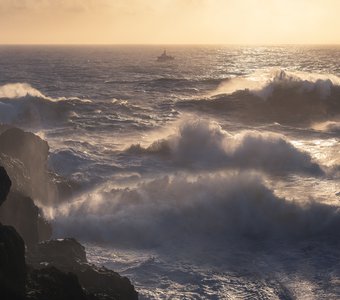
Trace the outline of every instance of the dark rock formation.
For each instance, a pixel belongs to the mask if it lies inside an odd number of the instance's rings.
[[[57,196],[57,192],[53,183],[49,179],[49,175],[47,169],[47,164],[49,151],[49,147],[46,141],[43,140],[35,134],[16,128],[10,128],[3,131],[0,135],[0,160],[1,162],[9,173],[16,189],[25,195],[44,203],[55,201]],[[10,163],[6,162],[10,159]]]
[[[0,222],[0,292],[1,290],[0,299],[20,299],[24,296],[25,290],[26,267],[25,264],[25,247],[24,242],[14,228],[10,226],[3,226]],[[0,205],[4,202],[10,189],[11,182],[4,168],[0,166]]]
[[[7,200],[0,208],[0,220],[3,224],[10,225],[16,228],[28,247],[36,244],[40,241],[50,238],[52,231],[51,227],[44,218],[41,210],[37,207],[32,199],[37,199],[41,202],[46,199],[53,198],[50,194],[54,194],[53,184],[49,179],[47,171],[47,161],[49,148],[47,143],[32,133],[28,133],[16,128],[9,128],[6,126],[0,126],[0,164],[4,165],[12,182],[12,188]],[[1,197],[1,192],[7,192],[0,187],[0,199]],[[0,178],[2,173],[0,169]]]
[[[76,299],[83,300],[95,299],[87,296],[78,282],[76,275],[69,273],[67,274],[52,267],[35,270],[31,270],[27,273],[25,258],[25,245],[23,240],[14,228],[10,226],[5,226],[0,223],[0,299],[5,300],[23,300],[27,299],[46,300]],[[14,193],[7,200],[4,205],[12,205],[10,210],[13,215],[7,215],[10,221],[14,218],[17,227],[33,244],[38,242],[38,230],[39,210],[30,198],[26,199],[22,195]],[[4,168],[0,166],[0,203],[4,202],[11,186],[11,182]],[[27,214],[22,218],[19,217],[26,211]]]
[[[40,172],[46,167],[49,148],[48,143],[32,133],[24,132],[23,130],[16,128],[11,128],[4,131],[0,136],[0,152],[8,155],[18,159],[24,163],[24,164],[31,173],[38,171]]]
[[[25,247],[23,239],[19,235],[13,227],[9,226],[4,226],[0,224],[0,299],[20,299],[24,297],[25,291],[26,274],[25,255]]]
[[[40,268],[47,265],[55,266],[57,268],[65,272],[71,272],[77,275],[80,283],[88,292],[93,294],[98,299],[110,299],[131,300],[138,299],[138,295],[133,286],[127,278],[121,276],[117,273],[104,267],[100,268],[88,263],[86,259],[85,248],[74,239],[65,239],[63,240],[54,240],[41,243],[36,247],[35,252],[33,252],[29,255],[28,260],[35,268]]]
[[[73,187],[67,182],[47,171],[48,144],[32,133],[27,133],[19,129],[0,126],[0,163],[6,167],[0,167],[0,221],[10,226],[5,226],[0,223],[0,300],[23,300],[27,299],[42,300],[62,300],[67,299],[78,300],[131,300],[138,299],[138,295],[128,279],[106,268],[99,268],[87,262],[85,248],[74,239],[50,241],[37,244],[43,240],[49,239],[52,233],[52,228],[43,216],[42,212],[34,202],[48,204],[54,201],[58,201],[58,190],[67,197],[72,197]],[[28,250],[27,259],[30,265],[26,267],[25,256],[25,242]]]
[[[37,246],[35,255],[34,256],[39,258],[38,263],[39,261],[48,262],[53,265],[62,266],[68,266],[73,268],[77,267],[79,263],[87,263],[85,247],[83,246],[73,238],[65,238],[67,239],[54,240],[46,241],[41,243]]]
[[[135,290],[129,279],[125,277],[122,277],[117,273],[104,267],[99,268],[95,266],[91,265],[87,265],[85,268],[75,271],[83,287],[88,291],[94,294],[98,299],[102,300],[106,299],[129,300],[134,300],[138,299],[138,294]]]
[[[11,185],[11,181],[6,171],[3,167],[0,166],[0,205],[4,202],[10,190]]]
[[[40,241],[48,239],[51,237],[52,231],[51,225],[45,220],[40,209],[36,206],[31,198],[23,196],[22,194],[15,192],[11,192],[8,197],[8,199],[0,208],[0,219],[3,224],[14,226],[19,233],[23,238],[27,246],[31,247],[35,245]]]
[[[85,300],[89,299],[80,285],[78,279],[74,274],[70,273],[66,273],[62,272],[54,267],[48,267],[37,270],[33,270],[28,273],[27,295],[27,299],[38,300]]]
[[[10,156],[0,152],[0,165],[2,165],[6,170],[11,180],[12,184],[11,188],[12,192],[14,190],[23,194],[30,196],[32,195],[32,189],[28,172],[25,167],[21,161]]]

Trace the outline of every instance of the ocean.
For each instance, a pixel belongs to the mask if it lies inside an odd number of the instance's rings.
[[[167,53],[176,57],[173,61],[159,62],[155,59],[163,52],[163,46],[0,46],[0,121],[35,133],[48,142],[50,147],[49,169],[66,180],[73,189],[72,196],[56,199],[35,199],[53,225],[54,237],[75,237],[86,246],[89,261],[111,268],[130,279],[143,299],[340,299],[340,46],[167,46]]]

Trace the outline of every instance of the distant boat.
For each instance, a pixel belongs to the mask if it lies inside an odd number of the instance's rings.
[[[174,56],[170,56],[166,54],[166,50],[164,50],[164,51],[161,55],[157,57],[157,61],[160,61],[161,62],[174,60],[175,58]]]

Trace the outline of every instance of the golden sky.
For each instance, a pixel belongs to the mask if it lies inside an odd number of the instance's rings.
[[[0,44],[7,44],[306,44],[340,44],[340,0],[0,0]]]

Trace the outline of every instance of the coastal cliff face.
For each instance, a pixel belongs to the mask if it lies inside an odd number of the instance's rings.
[[[0,163],[6,167],[0,167],[0,299],[7,300],[18,299],[51,300],[70,299],[99,300],[104,299],[121,300],[138,299],[138,294],[128,279],[113,271],[87,263],[85,248],[74,239],[50,240],[52,233],[52,227],[44,217],[42,212],[35,202],[35,198],[40,203],[56,198],[56,189],[49,175],[47,167],[48,147],[47,143],[31,133],[27,133],[17,128],[0,127]]]

